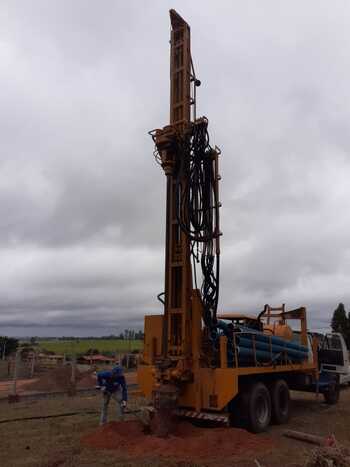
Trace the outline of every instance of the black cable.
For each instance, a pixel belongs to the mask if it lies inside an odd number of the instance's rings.
[[[157,295],[157,299],[164,305],[165,305],[165,300],[162,298],[165,294],[165,292],[162,292]]]
[[[200,262],[202,273],[201,296],[203,307],[203,321],[210,331],[214,347],[217,347],[217,320],[216,316],[219,292],[219,274],[220,270],[219,253],[215,248],[214,242],[219,234],[218,219],[219,200],[217,199],[215,161],[217,154],[210,146],[208,130],[208,120],[204,117],[192,124],[191,130],[183,135],[176,134],[172,141],[172,150],[175,154],[174,166],[172,174],[176,182],[176,213],[177,221],[181,229],[188,237],[190,241],[190,248],[193,264],[194,283],[197,289],[197,282],[196,263]],[[150,133],[156,145],[154,155],[157,162],[162,166],[163,162],[157,146],[157,134],[155,130]],[[161,294],[157,298],[162,302]]]
[[[219,254],[215,251],[214,242],[218,234],[216,215],[219,202],[217,198],[215,186],[216,186],[214,162],[214,152],[209,143],[209,137],[207,129],[208,120],[204,118],[193,125],[190,137],[178,142],[177,156],[178,168],[176,176],[176,206],[177,220],[181,228],[188,236],[191,242],[191,252],[193,260],[195,283],[197,282],[195,263],[200,261],[202,272],[201,294],[203,306],[203,321],[216,335],[216,317],[219,289]],[[201,245],[201,253],[199,258],[199,245]]]

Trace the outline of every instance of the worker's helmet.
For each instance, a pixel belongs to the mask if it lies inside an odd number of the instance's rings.
[[[123,374],[123,370],[122,367],[118,366],[117,366],[112,369],[112,373],[117,376],[121,376]]]

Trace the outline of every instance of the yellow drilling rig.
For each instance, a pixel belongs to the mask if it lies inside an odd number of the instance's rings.
[[[170,10],[171,31],[170,48],[170,125],[149,132],[155,144],[155,158],[165,172],[166,180],[165,291],[158,296],[164,307],[163,315],[145,316],[145,333],[143,361],[138,370],[138,382],[143,393],[152,402],[161,432],[167,433],[172,415],[229,422],[238,418],[246,421],[251,430],[257,432],[265,430],[272,419],[279,423],[286,422],[289,416],[289,388],[322,392],[330,403],[337,402],[338,388],[335,380],[328,375],[320,377],[317,358],[317,343],[307,331],[305,307],[287,311],[284,306],[275,309],[267,305],[259,314],[248,316],[238,313],[218,315],[220,239],[219,214],[219,148],[210,146],[207,117],[196,117],[196,89],[201,83],[196,77],[191,56],[190,27],[176,11]],[[295,332],[288,324],[290,320],[299,323]]]

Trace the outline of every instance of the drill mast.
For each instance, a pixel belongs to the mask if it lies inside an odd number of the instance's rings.
[[[166,245],[164,326],[163,331],[163,343],[162,353],[164,357],[173,357],[187,354],[191,350],[186,347],[189,331],[189,319],[191,308],[192,276],[190,257],[190,242],[188,237],[181,229],[177,218],[176,205],[176,197],[177,183],[175,174],[167,172]],[[172,9],[170,13],[172,30],[171,35],[170,74],[170,125],[182,138],[191,120],[191,97],[191,64],[190,41],[190,26]],[[183,187],[187,180],[182,180]]]
[[[196,87],[200,85],[200,81],[196,79],[191,56],[190,37],[190,27],[175,10],[170,10],[171,30],[170,77],[170,125],[151,132],[156,148],[156,158],[164,170],[167,180],[166,224],[165,274],[164,310],[162,340],[162,364],[166,361],[168,366],[173,366],[179,360],[185,360],[193,357],[193,337],[200,334],[201,323],[197,321],[195,330],[192,317],[193,302],[200,297],[199,291],[193,291],[192,257],[194,264],[200,259],[204,280],[198,306],[203,307],[201,314],[207,327],[215,324],[218,293],[219,224],[218,179],[218,160],[219,150],[210,148],[207,130],[208,122],[206,118],[196,119]]]

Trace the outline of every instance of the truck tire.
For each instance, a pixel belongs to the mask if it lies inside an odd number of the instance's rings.
[[[339,400],[340,390],[339,383],[338,385],[335,381],[334,384],[330,384],[328,389],[329,390],[323,393],[325,402],[329,405],[333,405],[337,404]]]
[[[271,401],[270,394],[266,386],[261,381],[252,385],[249,392],[246,406],[249,429],[254,433],[259,433],[265,431],[268,427],[270,423],[271,419]]]
[[[272,410],[272,419],[274,423],[280,425],[288,422],[290,414],[290,398],[289,389],[287,384],[285,380],[281,379],[274,381],[270,387],[271,400]]]

